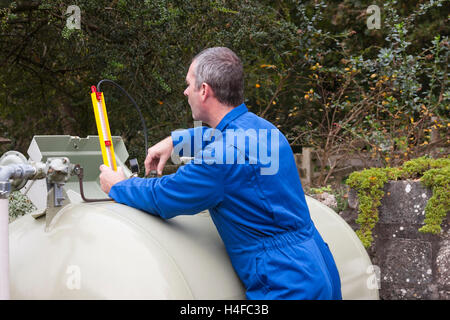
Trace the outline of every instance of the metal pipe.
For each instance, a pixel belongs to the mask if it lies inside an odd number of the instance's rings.
[[[10,298],[9,285],[9,218],[8,209],[9,205],[9,196],[11,188],[11,185],[9,181],[5,182],[0,180],[0,300],[7,300]]]
[[[0,166],[0,300],[6,300],[10,299],[9,272],[9,211],[8,213],[9,205],[9,196],[11,192],[11,184],[10,179],[26,179],[35,175],[38,170],[29,164],[11,164],[4,166]]]
[[[4,166],[0,166],[0,182],[3,181],[7,181],[10,179],[22,179],[31,177],[36,174],[37,170],[36,168],[31,165],[27,164],[11,164]]]
[[[74,166],[74,171],[78,178],[79,182],[79,184],[80,194],[84,202],[96,202],[109,201],[113,201],[115,200],[111,198],[95,199],[90,199],[86,198],[84,194],[83,183],[84,171],[82,167],[78,164]]]

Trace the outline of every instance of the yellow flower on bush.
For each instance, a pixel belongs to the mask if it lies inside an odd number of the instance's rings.
[[[255,86],[256,88],[260,88],[260,84],[256,83]]]
[[[263,64],[259,66],[262,68],[269,68],[274,69],[277,67],[274,65],[267,64]]]
[[[319,69],[323,67],[318,63],[317,63],[313,66],[309,68],[312,70],[316,70],[318,67]]]

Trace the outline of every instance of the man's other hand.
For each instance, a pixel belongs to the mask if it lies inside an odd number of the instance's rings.
[[[173,149],[173,142],[171,136],[169,136],[155,145],[148,149],[148,153],[144,163],[145,165],[145,176],[149,175],[151,171],[155,170],[159,176],[162,175],[163,169],[167,161],[170,157],[172,153]]]
[[[119,182],[126,179],[126,177],[121,167],[118,167],[116,172],[109,167],[103,164],[100,167],[101,174],[100,175],[100,185],[102,190],[107,194],[109,194],[109,192],[112,186],[118,182]]]

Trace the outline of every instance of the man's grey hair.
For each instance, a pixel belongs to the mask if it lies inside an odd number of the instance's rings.
[[[238,56],[231,50],[225,47],[214,47],[203,50],[192,59],[196,63],[194,71],[197,91],[201,88],[202,83],[207,83],[212,89],[218,101],[226,105],[235,107],[243,103],[244,97],[244,91],[243,68],[242,63]]]

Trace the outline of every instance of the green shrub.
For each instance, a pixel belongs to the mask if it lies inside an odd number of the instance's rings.
[[[36,208],[33,204],[28,198],[28,197],[24,195],[19,191],[12,191],[9,197],[9,222],[11,222],[20,217],[35,210],[36,210]]]
[[[84,136],[95,134],[96,128],[88,89],[104,77],[116,80],[133,96],[142,109],[149,131],[149,143],[153,144],[173,130],[192,126],[191,112],[183,94],[185,77],[191,58],[206,46],[229,46],[242,58],[246,75],[245,83],[246,101],[249,109],[276,124],[292,144],[311,145],[317,150],[322,174],[317,185],[326,185],[336,164],[329,161],[337,156],[361,152],[384,161],[389,165],[396,165],[427,149],[432,142],[430,138],[432,126],[440,130],[445,143],[444,129],[448,126],[449,89],[445,86],[449,53],[447,13],[442,8],[445,0],[421,1],[378,1],[382,17],[382,29],[368,31],[365,11],[374,1],[295,1],[291,0],[269,1],[250,0],[210,1],[197,0],[185,1],[160,0],[136,1],[82,0],[74,2],[81,10],[81,30],[67,30],[64,12],[73,0],[44,0],[36,2],[13,2],[9,5],[0,5],[0,32],[8,37],[0,44],[0,134],[14,141],[9,148],[25,153],[33,134],[66,134]],[[136,157],[143,163],[143,131],[134,124],[140,121],[131,104],[113,87],[104,85],[112,135],[122,135],[131,157]]]

